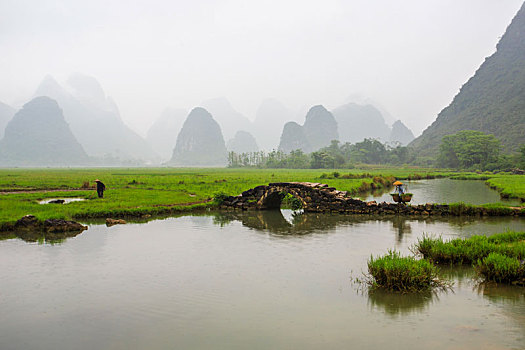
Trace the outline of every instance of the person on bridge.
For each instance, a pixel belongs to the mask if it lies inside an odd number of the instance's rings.
[[[106,188],[104,184],[98,179],[95,180],[97,187],[97,193],[99,198],[103,198],[103,193]]]

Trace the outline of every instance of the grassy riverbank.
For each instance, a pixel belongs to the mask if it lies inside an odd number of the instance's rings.
[[[499,191],[504,198],[519,198],[523,202],[525,202],[525,175],[507,175],[505,176],[497,176],[489,179],[485,181],[489,186]]]

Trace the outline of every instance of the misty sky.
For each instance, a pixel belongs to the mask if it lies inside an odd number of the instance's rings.
[[[315,104],[322,104],[330,109],[349,101],[350,96],[374,100],[396,118],[404,121],[417,135],[435,119],[440,110],[449,104],[462,85],[495,49],[496,44],[524,0],[352,0],[294,1],[200,0],[188,1],[32,0],[0,0],[0,100],[18,108],[29,99],[44,76],[50,74],[62,83],[74,71],[95,77],[118,105],[125,122],[144,135],[147,129],[167,106],[192,109],[203,100],[215,97],[226,97],[238,111],[253,119],[257,108],[263,99],[276,98],[294,110],[304,110]]]

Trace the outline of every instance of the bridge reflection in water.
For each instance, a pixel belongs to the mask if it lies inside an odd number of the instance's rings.
[[[436,217],[420,217],[397,215],[360,215],[329,213],[315,213],[285,211],[291,219],[286,220],[282,210],[262,210],[260,211],[223,211],[212,214],[214,223],[222,226],[238,220],[244,226],[249,228],[268,232],[277,235],[301,235],[328,232],[340,226],[349,226],[374,222],[390,223],[396,235],[396,241],[401,242],[404,236],[412,234],[413,230],[413,224],[417,223],[418,227],[437,224],[449,225],[456,228],[460,231],[465,231],[465,236],[482,233],[490,235],[501,231],[500,227],[501,223],[510,230],[525,230],[525,222],[519,218],[505,217]]]

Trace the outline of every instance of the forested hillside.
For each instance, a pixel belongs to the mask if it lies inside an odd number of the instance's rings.
[[[485,60],[472,78],[463,86],[450,105],[441,111],[434,123],[425,130],[422,135],[410,144],[421,156],[433,156],[437,155],[443,136],[456,133],[462,130],[476,130],[491,134],[500,140],[505,152],[517,151],[525,141],[525,3],[520,9],[498,44],[496,52]]]

